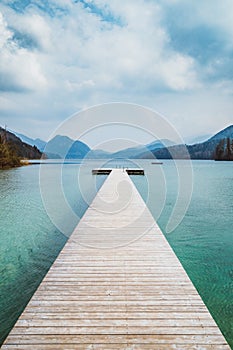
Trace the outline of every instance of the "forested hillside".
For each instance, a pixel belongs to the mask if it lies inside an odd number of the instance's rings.
[[[21,159],[37,159],[41,158],[42,154],[35,146],[31,146],[23,142],[16,136],[12,133],[0,127],[0,168],[12,167],[19,166]]]

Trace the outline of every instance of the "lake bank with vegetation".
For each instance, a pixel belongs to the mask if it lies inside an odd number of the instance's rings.
[[[223,139],[219,142],[219,143],[216,148],[215,159],[217,161],[233,161],[233,139],[229,138]]]
[[[0,169],[20,166],[20,160],[41,159],[39,158],[48,159],[93,159],[186,159],[211,160],[233,160],[233,125],[231,125],[211,137],[206,141],[189,145],[187,144],[176,144],[170,140],[154,140],[150,143],[145,145],[141,144],[114,152],[110,152],[99,149],[91,149],[88,145],[81,141],[72,139],[66,135],[56,135],[47,142],[40,139],[32,139],[22,134],[14,133],[0,127]],[[26,165],[24,161],[22,165]]]
[[[0,127],[0,169],[5,169],[10,168],[17,167],[27,164],[21,160],[28,159],[40,159],[42,155],[42,151],[41,153],[36,146],[32,146],[25,143],[21,141],[21,139],[16,136],[12,133]]]

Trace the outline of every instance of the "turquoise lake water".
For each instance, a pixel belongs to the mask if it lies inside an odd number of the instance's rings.
[[[62,167],[58,164],[42,164],[41,187],[39,183],[39,165],[35,165],[8,170],[0,171],[0,220],[1,224],[0,239],[0,345],[6,336],[58,254],[66,242],[69,235],[104,181],[106,176],[91,176],[91,169],[99,165],[99,162],[87,161],[85,166],[78,164],[67,164]],[[179,189],[176,169],[173,161],[164,161],[163,165],[152,165],[150,161],[138,161],[138,165],[144,167],[147,177],[131,176],[134,182],[163,231],[213,316],[233,349],[233,162],[196,161],[192,162],[193,170],[193,191],[190,205],[182,221],[175,230],[169,233],[165,231],[179,192],[182,198],[178,205],[178,209],[182,209],[188,190]],[[135,166],[135,164],[119,161],[105,166],[117,165]],[[41,191],[48,212],[51,218],[61,231],[52,223],[43,205],[41,197]],[[183,171],[187,166],[187,162],[179,161],[179,168]],[[61,186],[65,200],[59,191]]]

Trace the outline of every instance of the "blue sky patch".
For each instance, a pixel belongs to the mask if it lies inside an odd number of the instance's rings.
[[[92,2],[87,1],[83,0],[72,0],[75,2],[73,3],[78,3],[82,4],[84,8],[89,10],[92,13],[96,15],[101,18],[104,22],[108,22],[108,23],[117,25],[122,26],[123,26],[123,22],[121,18],[117,16],[116,16],[110,11],[109,7],[105,6],[104,8],[101,8],[97,6]]]
[[[223,46],[223,41],[220,35],[213,30],[211,30],[205,27],[204,26],[190,29],[185,28],[181,28],[174,25],[168,25],[169,33],[171,43],[174,49],[191,56],[198,60],[202,64],[206,64],[208,61],[217,56],[221,56],[224,49]]]
[[[9,3],[9,6],[13,9],[18,12],[23,13],[25,9],[31,2],[31,0],[14,0]]]
[[[35,7],[52,17],[58,16],[67,12],[63,7],[59,6],[59,7],[54,5],[51,1],[47,0],[39,0],[35,1],[31,0],[14,0],[8,5],[17,12],[22,13],[24,13],[26,9],[28,9],[31,7]]]
[[[31,50],[35,49],[40,48],[40,46],[36,39],[31,36],[30,34],[26,33],[22,33],[19,31],[13,28],[8,28],[13,32],[13,36],[12,39],[19,47]]]

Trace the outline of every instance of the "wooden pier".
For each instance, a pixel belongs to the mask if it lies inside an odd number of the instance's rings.
[[[123,167],[121,168],[123,172],[127,172],[128,175],[144,175],[144,169],[138,168],[131,168]],[[111,173],[112,169],[113,168],[95,168],[97,169],[93,169],[92,172],[93,175],[109,175]]]
[[[52,266],[5,341],[2,350],[98,350],[129,350],[208,349],[225,350],[230,348],[202,300],[164,236],[154,220],[127,173],[120,169],[113,169],[60,254]]]

